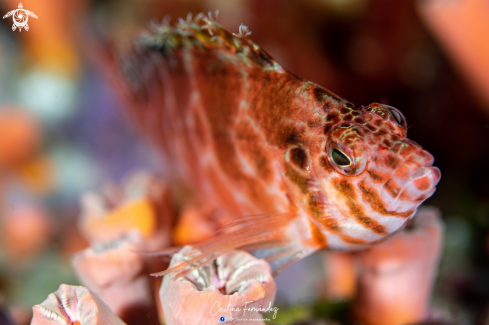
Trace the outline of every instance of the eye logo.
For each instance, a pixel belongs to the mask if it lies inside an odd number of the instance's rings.
[[[219,319],[220,322],[224,322],[226,320],[224,316],[221,316]]]
[[[20,33],[23,27],[27,32],[29,29],[29,27],[27,23],[28,19],[28,15],[37,19],[39,18],[32,12],[28,10],[23,9],[23,6],[20,2],[17,9],[9,12],[3,16],[3,19],[13,16],[13,21],[12,30],[14,31],[18,28]]]

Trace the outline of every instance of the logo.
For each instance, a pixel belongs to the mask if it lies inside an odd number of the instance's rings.
[[[253,304],[253,301],[248,301],[243,304],[245,305],[233,306],[230,302],[222,308],[220,305],[220,301],[216,301],[213,305],[210,311],[210,315],[213,316],[217,315],[219,313],[231,313],[231,317],[220,316],[218,320],[222,323],[227,322],[235,323],[236,322],[249,323],[257,321],[258,322],[263,323],[263,321],[270,321],[270,319],[268,318],[257,317],[258,314],[269,313],[273,313],[272,318],[275,319],[277,315],[279,308],[277,307],[272,307],[272,303],[270,301],[268,307],[266,307],[259,305]],[[242,310],[242,316],[239,315]]]
[[[13,21],[12,30],[14,31],[18,28],[20,33],[23,27],[27,32],[29,29],[29,27],[27,23],[28,21],[28,16],[34,17],[34,18],[38,19],[38,17],[32,12],[28,10],[23,9],[23,6],[20,2],[17,9],[9,12],[3,16],[3,19],[13,16]]]

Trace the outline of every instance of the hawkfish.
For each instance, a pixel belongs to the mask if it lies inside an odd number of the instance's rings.
[[[240,26],[238,35],[228,32],[210,15],[183,18],[173,27],[166,20],[161,24],[152,24],[120,62],[123,90],[131,115],[163,156],[164,167],[171,180],[169,184],[182,184],[203,201],[224,210],[232,219],[217,235],[195,246],[203,253],[176,267],[154,274],[158,276],[171,273],[181,276],[212,261],[234,248],[248,249],[267,259],[277,272],[319,249],[357,250],[379,243],[406,226],[420,204],[433,194],[441,175],[439,169],[433,166],[434,157],[416,143],[408,139],[406,119],[399,110],[391,106],[375,103],[364,106],[356,106],[323,87],[302,78],[282,67],[264,50],[250,40],[248,27]]]

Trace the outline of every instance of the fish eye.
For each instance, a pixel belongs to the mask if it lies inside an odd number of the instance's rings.
[[[342,148],[341,144],[331,143],[328,147],[327,151],[328,153],[327,158],[329,161],[329,165],[338,172],[346,176],[356,176],[362,173],[365,169],[367,163],[367,159],[366,152],[363,147],[361,143],[356,144],[349,147]]]
[[[339,167],[347,167],[351,166],[352,163],[350,158],[347,155],[337,148],[334,148],[331,153],[331,157],[333,162]]]
[[[406,126],[406,122],[405,118],[401,112],[397,109],[391,106],[387,105],[382,105],[388,109],[392,116],[399,126],[404,127]]]

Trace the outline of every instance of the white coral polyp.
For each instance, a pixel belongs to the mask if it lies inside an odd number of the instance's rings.
[[[265,324],[261,321],[263,311],[272,307],[276,291],[276,286],[271,273],[271,268],[267,262],[256,258],[246,252],[234,250],[217,258],[214,264],[208,264],[191,272],[185,276],[176,278],[172,275],[165,276],[160,290],[160,297],[167,325],[234,323],[232,324]],[[174,254],[170,267],[176,266],[198,255],[199,251],[194,249],[190,246],[186,246],[179,252]]]
[[[65,324],[70,325],[74,324],[81,325],[125,325],[104,303],[90,292],[87,288],[80,286],[71,286],[62,284],[57,291],[49,295],[47,299],[42,303],[33,307],[33,317],[30,325],[46,325]]]

